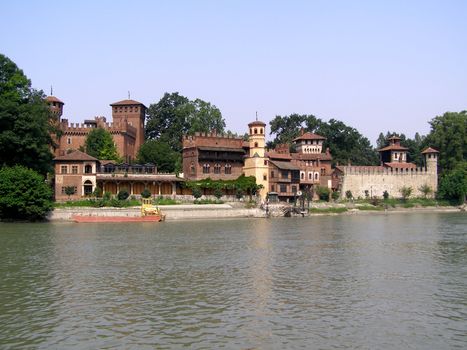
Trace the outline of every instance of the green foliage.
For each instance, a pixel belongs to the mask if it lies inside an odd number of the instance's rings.
[[[236,191],[236,194],[235,195],[237,199],[239,199],[243,198],[244,194],[244,191],[240,188],[239,187]]]
[[[151,193],[149,189],[147,188],[146,188],[142,191],[141,196],[143,198],[149,198],[151,197]]]
[[[109,200],[113,197],[112,196],[111,192],[106,191],[103,196],[103,200]]]
[[[96,187],[94,191],[93,192],[93,196],[96,197],[101,197],[102,195],[102,189],[100,187]]]
[[[42,176],[33,170],[20,166],[4,167],[0,170],[0,218],[5,219],[38,220],[45,218],[46,216],[53,207],[52,200],[52,191]]]
[[[31,83],[21,70],[9,59],[0,53],[0,165],[10,166],[19,165],[35,170],[44,175],[52,169],[52,155],[50,150],[53,143],[49,133],[55,130],[51,112],[44,100],[44,94],[31,88]]]
[[[369,190],[365,190],[364,192],[365,194],[365,198],[368,199],[369,197]]]
[[[171,198],[165,198],[161,196],[160,196],[154,200],[154,204],[157,205],[172,205],[181,204],[175,200]]]
[[[387,190],[386,189],[383,193],[383,197],[385,201],[386,200],[389,198],[389,194]]]
[[[373,205],[358,205],[360,206],[356,206],[356,209],[363,211],[379,211],[384,209],[384,208],[379,206]]]
[[[221,197],[222,197],[223,193],[221,188],[220,187],[216,187],[218,188],[215,188],[214,193],[214,195],[218,201]]]
[[[338,162],[346,164],[350,161],[354,165],[366,165],[379,164],[378,155],[371,145],[369,140],[362,135],[355,129],[346,125],[342,122],[334,119],[325,122],[312,115],[303,115],[293,114],[288,116],[276,116],[270,123],[270,134],[276,136],[273,141],[268,143],[268,147],[272,148],[281,143],[289,143],[298,136],[302,128],[306,131],[313,132],[325,137],[327,137],[323,147],[329,148],[332,155],[334,163]]]
[[[218,133],[224,133],[225,122],[219,109],[215,106],[209,103],[199,99],[192,101],[176,92],[174,93],[165,93],[163,97],[156,103],[149,106],[147,113],[146,136],[150,139],[156,139],[168,144],[173,151],[178,152],[182,151],[182,139],[184,135],[196,132],[209,132],[214,131]]]
[[[353,197],[353,195],[351,191],[349,190],[348,189],[345,193],[345,195],[347,200],[351,200]]]
[[[188,188],[195,189],[193,188],[208,189],[217,189],[217,188],[226,190],[233,189],[242,191],[250,196],[255,195],[262,187],[262,185],[257,185],[256,180],[254,176],[248,176],[241,175],[237,179],[233,180],[213,180],[209,178],[197,181],[187,181],[184,185]]]
[[[80,207],[93,207],[97,208],[106,207],[115,207],[119,208],[140,206],[141,205],[140,201],[136,200],[119,200],[115,198],[111,198],[107,199],[106,198],[96,199],[93,198],[89,199],[74,201],[70,201],[63,203],[56,203],[53,205],[57,208]]]
[[[316,192],[321,200],[329,201],[329,198],[330,192],[329,188],[321,186],[318,186],[316,190]]]
[[[342,213],[347,212],[347,208],[343,207],[332,207],[328,208],[310,208],[309,211],[311,213],[317,214],[336,213]]]
[[[336,191],[333,191],[331,195],[331,196],[334,201],[338,200],[340,196],[340,192]]]
[[[71,195],[75,194],[75,191],[74,186],[66,186],[65,189],[65,194],[70,198]]]
[[[419,191],[424,194],[424,198],[427,198],[433,191],[431,187],[427,184],[426,184],[419,186]]]
[[[402,197],[402,200],[405,202],[411,195],[413,191],[412,187],[408,186],[404,186],[400,188],[399,191]]]
[[[459,203],[465,202],[467,193],[467,160],[459,163],[454,169],[454,170],[446,172],[441,178],[438,188],[438,197],[446,199],[455,201]]]
[[[194,202],[194,204],[223,204],[224,202],[218,199],[214,200],[210,199],[205,199],[199,200],[201,199],[196,199]]]
[[[118,192],[117,196],[118,200],[122,200],[121,201],[125,200],[129,197],[129,193],[127,189],[122,189]]]
[[[143,164],[148,163],[152,163],[156,165],[159,172],[166,172],[171,173],[177,170],[181,169],[181,157],[180,153],[173,151],[168,143],[158,140],[147,140],[140,148],[138,152],[137,158],[139,163]],[[179,164],[178,169],[177,168],[177,164]]]
[[[419,133],[416,133],[413,139],[407,138],[405,134],[401,133],[387,131],[386,136],[381,132],[377,140],[377,145],[378,149],[382,148],[388,145],[388,138],[395,135],[401,138],[401,145],[408,148],[407,161],[416,163],[418,167],[424,165],[422,152],[426,141],[424,136],[420,136]]]
[[[202,192],[200,188],[201,187],[196,186],[194,187],[192,187],[192,193],[193,197],[197,200],[198,199],[202,196]]]
[[[467,161],[467,111],[463,111],[459,112],[447,112],[442,115],[444,116],[438,116],[430,121],[431,130],[425,141],[425,146],[431,146],[439,151],[439,165],[442,171],[442,172],[454,169],[458,163]]]
[[[86,138],[85,145],[86,153],[94,157],[99,159],[110,160],[114,160],[120,162],[121,160],[118,154],[117,149],[112,136],[109,131],[99,127],[90,131]]]

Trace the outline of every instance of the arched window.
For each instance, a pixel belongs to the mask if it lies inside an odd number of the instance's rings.
[[[225,174],[231,174],[231,166],[230,164],[226,164],[225,167]]]
[[[93,185],[91,181],[90,180],[86,180],[83,185],[84,189],[84,195],[91,195],[93,191]]]
[[[195,167],[193,161],[190,166],[190,171],[191,175],[194,175],[195,173]]]
[[[301,172],[301,180],[304,180],[305,178],[305,173],[303,172]]]
[[[91,173],[92,173],[92,166],[90,165],[85,165],[85,170],[84,172],[88,174]]]
[[[317,172],[315,172],[315,180],[318,180],[319,178],[319,173]]]
[[[257,128],[254,128],[254,134],[257,134]]]
[[[308,172],[308,180],[313,180],[313,173],[312,172]]]
[[[209,174],[210,172],[210,165],[208,164],[204,164],[203,167],[203,173],[205,174]]]
[[[260,128],[260,134],[263,134],[263,128]]]
[[[221,168],[220,164],[215,164],[214,167],[214,174],[220,174],[221,172]]]
[[[255,148],[258,147],[258,142],[255,142],[254,145]]]

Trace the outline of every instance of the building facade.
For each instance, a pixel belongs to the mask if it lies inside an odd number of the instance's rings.
[[[62,118],[64,102],[54,96],[49,96],[45,99],[55,118],[55,122],[59,132],[57,135],[52,135],[55,142],[56,146],[53,152],[56,157],[64,155],[74,150],[78,150],[84,146],[86,138],[90,131],[99,127],[109,131],[113,137],[118,153],[126,162],[130,162],[134,160],[140,147],[144,142],[144,128],[146,108],[142,103],[132,100],[125,100],[117,102],[111,104],[113,123],[108,123],[105,117],[94,117],[94,119],[84,120],[84,123],[69,123],[68,119]]]

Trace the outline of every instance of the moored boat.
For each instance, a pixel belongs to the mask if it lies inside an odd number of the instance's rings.
[[[95,216],[77,215],[73,215],[72,218],[73,221],[79,223],[114,223],[137,222],[158,222],[163,221],[165,216],[162,214],[157,215],[150,215],[137,217],[125,216]]]

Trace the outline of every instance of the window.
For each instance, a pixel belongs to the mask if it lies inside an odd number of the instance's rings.
[[[85,171],[83,171],[87,174],[92,173],[92,166],[90,165],[85,165]]]
[[[68,137],[67,140],[67,144],[72,144],[72,140],[71,137]]]
[[[195,167],[193,161],[190,166],[190,172],[193,176],[195,173]]]
[[[84,194],[87,195],[91,195],[93,191],[93,186],[91,181],[90,180],[86,180],[83,185],[84,189]]]
[[[267,166],[268,165],[268,161],[266,160],[264,160],[264,165]]]
[[[288,177],[288,171],[286,170],[282,170],[281,173],[281,178],[283,179],[287,179]]]
[[[273,185],[271,185],[271,192],[275,192],[275,186]]]
[[[210,165],[208,164],[204,164],[203,167],[203,173],[205,174],[209,174],[210,172]]]
[[[326,169],[325,168],[321,168],[321,175],[325,175],[326,173]]]
[[[225,174],[231,174],[231,166],[230,164],[226,164],[225,167]]]
[[[78,166],[74,165],[72,167],[72,174],[77,174],[78,172]]]
[[[61,174],[67,174],[67,167],[66,165],[62,165],[61,168]]]
[[[315,172],[315,180],[318,180],[319,178],[319,173],[317,172]]]
[[[280,192],[282,193],[286,193],[287,191],[287,186],[283,184],[281,184],[280,187]]]
[[[261,128],[260,131],[261,134],[263,134],[263,128]]]
[[[312,172],[308,172],[308,180],[313,180],[313,173]]]
[[[304,180],[305,178],[305,173],[303,172],[301,172],[301,180]]]
[[[254,134],[257,134],[257,128],[254,128]]]
[[[266,181],[267,179],[267,175],[265,174],[263,174],[263,180]]]
[[[274,171],[271,171],[271,178],[274,178],[275,176],[275,175]]]
[[[255,142],[254,145],[255,148],[259,147],[258,146],[258,142]]]
[[[292,187],[291,185],[292,193],[296,194],[295,193],[297,192],[297,187],[293,185]]]
[[[220,174],[221,172],[221,166],[219,164],[215,164],[214,169],[214,174]]]

